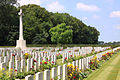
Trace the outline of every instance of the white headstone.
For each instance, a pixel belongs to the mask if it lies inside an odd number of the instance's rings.
[[[62,71],[62,66],[58,66],[58,80],[62,79],[62,73],[63,69]]]
[[[34,80],[33,75],[29,75],[25,77],[25,80]]]
[[[57,73],[56,75],[57,71],[55,67],[53,67],[52,70],[52,79],[54,79],[57,75]]]
[[[36,80],[43,80],[43,73],[42,72],[38,72],[37,74],[36,72]]]
[[[67,65],[65,63],[63,66],[63,80],[66,80],[67,70]]]
[[[49,70],[45,70],[44,73],[44,80],[50,80],[50,71]]]

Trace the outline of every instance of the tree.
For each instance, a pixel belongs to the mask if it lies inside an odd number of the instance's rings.
[[[104,44],[104,41],[98,41],[98,44]]]
[[[32,4],[33,5],[25,5],[20,8],[22,8],[25,15],[23,17],[24,34],[26,41],[27,39],[27,44],[37,44],[44,43],[48,43],[49,37],[49,33],[48,33],[50,28],[53,26],[52,23],[49,18],[50,13],[46,10],[45,9],[40,7],[40,6]]]
[[[51,37],[51,41],[54,43],[58,43],[67,44],[72,43],[72,38],[73,36],[72,31],[73,33],[72,28],[72,26],[66,26],[66,24],[64,23],[62,23],[54,27],[49,30]]]
[[[24,15],[23,18],[24,37],[25,40],[27,40],[27,44],[42,44],[57,43],[61,43],[68,44],[66,43],[81,44],[94,44],[98,43],[98,36],[100,35],[99,30],[98,32],[96,28],[89,26],[88,26],[85,24],[80,20],[75,17],[72,16],[67,13],[55,13],[49,12],[44,8],[41,7],[37,5],[31,4],[27,5],[25,5],[21,7],[23,10]],[[16,4],[16,0],[4,0],[0,1],[0,43],[1,41],[0,45],[15,45],[16,40],[18,39],[19,23],[19,15],[18,17],[19,8],[17,8],[12,4]],[[52,27],[53,30],[55,26],[58,26],[58,24],[62,24],[63,27],[58,27],[58,30],[56,30],[56,27],[52,34],[49,32]],[[58,36],[58,38],[54,38],[56,37],[54,36],[52,36],[53,34]],[[59,32],[60,33],[61,30],[61,34],[56,34]],[[69,26],[67,30],[66,27],[68,26]],[[64,26],[63,24],[61,23],[64,23]],[[57,33],[55,33],[56,31]],[[56,39],[56,41],[54,40]]]
[[[16,7],[12,5],[16,4],[17,0],[1,0],[0,3],[0,43],[1,41],[0,45],[16,45],[12,43],[14,42],[15,44],[16,36],[18,35],[14,35],[17,33],[13,31],[18,31],[18,19],[19,21],[17,14],[18,16],[18,12]],[[11,34],[12,33],[14,34]]]

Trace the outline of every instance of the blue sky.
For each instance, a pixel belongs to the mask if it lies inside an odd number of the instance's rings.
[[[76,17],[84,22],[84,23],[93,27],[96,27],[99,32],[100,30],[100,34],[99,39],[101,41],[109,42],[116,41],[120,41],[120,0],[22,0],[18,2],[22,3],[20,4],[22,5],[31,4],[35,4],[40,5],[40,6],[45,8],[49,11],[51,12],[68,13],[73,16]]]

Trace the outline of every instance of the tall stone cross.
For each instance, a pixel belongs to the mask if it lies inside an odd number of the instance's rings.
[[[19,40],[17,40],[17,43],[16,48],[26,49],[26,40],[23,39],[23,30],[22,17],[23,15],[22,10],[21,8],[19,13],[18,13],[20,16],[20,21],[19,34]]]
[[[22,10],[21,8],[19,13],[18,13],[20,16],[20,22],[19,35],[19,40],[23,40],[23,29],[22,20],[23,12],[22,14]]]

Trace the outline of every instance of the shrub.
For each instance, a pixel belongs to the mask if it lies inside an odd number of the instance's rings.
[[[107,60],[111,57],[113,57],[111,56],[115,53],[111,52],[109,52],[102,55],[102,60]]]
[[[1,69],[0,71],[0,80],[15,80],[15,76],[11,73],[12,69],[10,72],[6,71],[3,73]],[[4,68],[3,69],[4,71]],[[10,74],[10,75],[9,76],[9,74]]]
[[[28,59],[29,55],[29,53],[25,53],[24,56],[25,59]]]
[[[49,60],[49,62],[43,61],[42,61],[40,66],[40,70],[44,71],[46,69],[51,69],[52,67],[56,67],[56,65],[52,63],[52,65]]]
[[[58,59],[61,59],[62,57],[62,55],[60,53],[56,55],[57,60]]]
[[[90,60],[89,66],[90,64],[90,69],[95,69],[99,67],[100,65],[99,66],[99,61],[97,60],[97,56],[94,56],[94,58]]]
[[[82,74],[82,72],[76,67],[71,64],[70,63],[67,67],[67,80],[76,80],[83,79]]]
[[[22,72],[18,72],[20,73],[17,73],[16,77],[17,79],[21,79],[25,78],[25,74]]]

